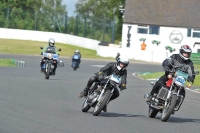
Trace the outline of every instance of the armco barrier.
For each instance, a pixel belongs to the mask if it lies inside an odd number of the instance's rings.
[[[12,59],[11,58],[11,62],[17,66],[20,67],[26,67],[26,63],[24,61],[20,61]]]

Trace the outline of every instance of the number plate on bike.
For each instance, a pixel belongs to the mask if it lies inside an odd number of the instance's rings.
[[[176,82],[178,82],[182,84],[185,84],[185,79],[181,76],[177,76],[176,78]]]
[[[110,79],[115,82],[118,83],[119,83],[121,78],[115,75],[112,75]]]

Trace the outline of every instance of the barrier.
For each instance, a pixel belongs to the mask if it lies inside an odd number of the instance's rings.
[[[11,62],[17,66],[20,67],[26,67],[26,63],[23,61],[22,61],[11,59]]]

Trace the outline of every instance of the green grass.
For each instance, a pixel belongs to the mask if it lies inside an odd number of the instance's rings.
[[[15,64],[11,62],[11,59],[0,59],[0,67],[14,66],[15,66]]]
[[[139,74],[138,76],[144,79],[155,79],[165,74],[163,73],[165,72],[157,72],[153,73]],[[200,81],[199,83],[200,79],[200,75],[196,75],[195,80],[193,84],[193,86],[200,86]],[[196,70],[200,71],[200,65],[198,65],[194,64],[195,71],[198,71]]]
[[[47,42],[30,41],[28,40],[20,40],[4,39],[0,39],[0,53],[13,54],[21,54],[36,55],[40,55],[41,52],[40,47],[41,46],[46,46],[47,44]],[[55,46],[62,49],[60,53],[59,51],[60,56],[69,57],[73,55],[74,51],[78,49],[81,52],[82,58],[101,59],[108,59],[113,60],[113,58],[106,58],[98,56],[97,57],[97,52],[94,50],[92,50],[80,47],[67,44],[58,43],[57,42]]]

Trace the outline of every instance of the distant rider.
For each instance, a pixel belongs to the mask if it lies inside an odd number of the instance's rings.
[[[52,38],[51,37],[48,41],[48,45],[44,47],[41,53],[42,56],[43,54],[43,52],[48,53],[58,54],[58,53],[55,46],[54,47],[55,43],[55,40]],[[45,60],[43,57],[40,64],[41,68],[41,72],[43,72],[43,68],[42,67],[45,62]],[[57,62],[54,66],[53,73],[51,74],[55,75],[56,70],[57,66]]]
[[[125,56],[119,56],[118,61],[116,62],[111,62],[107,64],[107,65],[100,69],[100,70],[97,75],[94,76],[89,79],[87,85],[84,90],[80,93],[78,97],[80,98],[84,96],[87,96],[88,92],[88,91],[94,82],[100,82],[98,81],[104,78],[104,76],[108,76],[114,73],[114,74],[119,75],[122,77],[121,81],[121,85],[120,83],[119,87],[121,90],[125,90],[126,89],[127,77],[127,72],[126,67],[127,67],[129,63],[129,59]],[[118,97],[119,96],[119,92],[117,88],[116,87],[111,98],[110,97],[110,101]],[[103,111],[105,112],[107,111],[107,107],[104,107]]]
[[[80,54],[79,50],[75,50],[74,55],[72,57],[72,65],[74,61],[73,57],[76,55],[80,56],[79,57],[79,60],[77,60],[78,62],[78,68],[81,62],[81,52]]]

